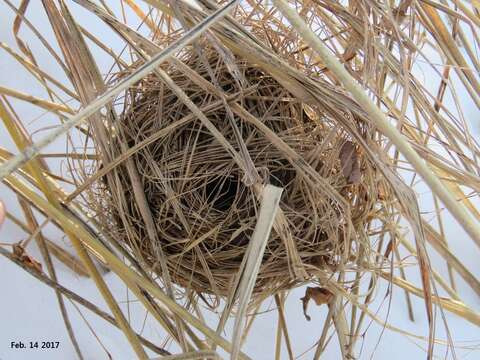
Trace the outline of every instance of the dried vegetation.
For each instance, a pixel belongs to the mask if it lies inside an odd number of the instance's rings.
[[[480,326],[480,315],[461,301],[454,279],[461,279],[480,297],[480,281],[449,248],[444,229],[443,205],[476,245],[480,245],[478,141],[471,135],[472,119],[465,118],[466,103],[478,110],[480,103],[478,44],[479,7],[476,1],[336,1],[330,0],[220,1],[200,0],[194,7],[190,2],[161,0],[122,0],[119,14],[104,2],[43,0],[42,6],[57,41],[54,48],[28,20],[29,1],[22,1],[19,7],[3,0],[11,12],[18,51],[2,42],[0,47],[43,86],[49,99],[38,98],[21,89],[0,86],[0,115],[20,153],[17,157],[0,147],[1,178],[18,196],[25,220],[7,211],[7,218],[29,234],[28,241],[0,247],[1,253],[54,289],[69,333],[79,357],[83,357],[63,304],[64,296],[76,301],[121,329],[139,358],[147,358],[145,347],[163,356],[169,352],[138,335],[132,328],[96,267],[113,270],[188,358],[214,358],[217,345],[236,358],[249,358],[239,350],[263,301],[273,296],[279,317],[275,358],[281,358],[280,345],[284,340],[290,359],[293,355],[284,307],[288,291],[309,283],[303,302],[305,315],[310,298],[329,309],[323,334],[316,344],[314,358],[319,358],[327,344],[327,329],[334,326],[343,359],[355,357],[367,316],[382,324],[371,308],[377,283],[384,281],[404,290],[411,317],[410,295],[423,297],[430,329],[426,344],[429,357],[433,353],[436,306]],[[80,274],[90,276],[107,302],[113,317],[57,283],[52,255]],[[61,125],[34,143],[14,110],[13,98],[57,115]],[[40,65],[20,33],[28,27],[66,76],[66,82]],[[63,230],[74,247],[79,260],[45,237],[32,208],[36,209]],[[80,7],[102,21],[105,30],[114,32],[125,49],[117,52],[86,24],[77,23],[74,10]],[[435,221],[421,214],[413,186],[419,175],[432,192]],[[416,260],[421,274],[418,285],[406,278],[402,253]],[[68,131],[68,152],[48,155],[43,149]],[[222,312],[216,330],[204,322],[199,303]],[[445,280],[432,266],[428,257],[432,248],[447,264],[449,277]],[[227,317],[237,315],[232,341],[221,336]],[[45,268],[27,253],[31,237],[40,247]],[[66,174],[51,173],[48,161],[60,158],[69,166]],[[109,58],[113,66],[107,74],[102,74],[94,54]],[[123,18],[124,11],[139,18],[140,27],[134,28]],[[420,65],[429,70],[428,85],[421,81]],[[74,184],[74,190],[64,191],[60,184]],[[405,236],[403,225],[407,224],[414,236]],[[203,334],[205,343],[192,328]]]

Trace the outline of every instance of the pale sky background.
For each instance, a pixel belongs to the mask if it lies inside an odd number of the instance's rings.
[[[75,354],[63,324],[54,292],[6,259],[0,256],[0,279],[2,286],[0,297],[0,360],[43,359],[47,360],[74,359]],[[359,359],[425,359],[425,342],[387,330],[372,322],[363,341],[358,341]],[[295,355],[298,356],[314,345],[320,335],[328,307],[310,304],[309,311],[312,320],[308,323],[303,314],[300,299],[304,293],[304,287],[291,291],[286,307],[287,321]],[[377,315],[391,324],[403,330],[422,336],[428,336],[428,330],[423,301],[412,297],[416,322],[409,322],[403,291],[395,287],[389,298],[383,285],[376,290],[377,304],[370,309],[378,311]],[[242,350],[255,359],[273,359],[277,318],[276,311],[268,311],[256,318],[248,340]],[[42,98],[47,98],[47,94],[26,71],[22,70],[6,52],[0,50],[0,85],[23,91]],[[126,360],[136,358],[120,331],[80,307],[81,312],[114,359]],[[457,347],[456,354],[459,359],[480,359],[480,332],[478,328],[453,316],[446,312],[449,328]],[[446,231],[452,250],[476,276],[480,276],[478,250],[456,223],[446,218]],[[78,312],[67,300],[66,305],[79,342],[86,359],[107,359],[106,355]],[[61,283],[106,310],[106,306],[92,281],[78,277],[62,265],[57,263],[58,275]],[[22,102],[12,100],[13,105],[30,132],[47,128],[32,137],[37,140],[49,127],[57,124],[56,119]],[[25,28],[20,33],[35,54],[42,67],[63,80],[61,73],[29,30]],[[14,15],[4,3],[0,1],[0,40],[18,51],[11,29]],[[53,39],[53,34],[48,24],[40,1],[33,0],[26,17],[35,24],[48,39]],[[105,28],[100,21],[71,2],[67,1],[78,22],[94,33],[98,33]],[[53,350],[26,350],[10,349],[10,341],[60,341],[60,348]],[[7,220],[0,232],[0,242],[14,243],[25,238],[25,234]],[[158,345],[162,344],[165,332],[148,317],[142,334]],[[457,282],[460,294],[467,304],[480,312],[480,300],[457,275]],[[124,285],[110,272],[104,277],[117,299],[128,299]],[[14,214],[21,215],[14,194],[0,183],[0,197]],[[144,309],[136,303],[131,303],[129,313],[134,329],[141,329],[144,318]],[[478,109],[466,101],[464,105],[465,115],[473,125],[474,132],[478,135]],[[432,210],[432,205],[426,186],[420,185],[416,188],[423,211]],[[73,251],[60,232],[52,226],[46,226],[44,235]],[[334,335],[322,359],[340,359],[337,340]],[[13,152],[17,152],[4,127],[0,123],[0,145]],[[121,49],[120,43],[111,31],[104,31],[103,36],[114,50]],[[91,47],[96,59],[106,59],[99,67],[106,72],[112,62],[95,47]],[[435,89],[439,83],[428,83],[430,69],[426,66],[416,69],[428,85]],[[61,138],[45,152],[62,152],[65,148],[65,139]],[[433,264],[441,274],[446,274],[446,269],[431,250]],[[418,283],[418,267],[407,268],[408,279]],[[437,336],[440,340],[446,338],[442,323],[438,316]],[[28,251],[37,259],[41,258],[35,244]],[[436,354],[441,358],[445,357],[444,347],[436,345]],[[206,318],[214,329],[217,317],[213,313]],[[53,171],[66,171],[61,163],[53,163]],[[270,300],[264,306],[265,310],[275,307]],[[314,352],[310,352],[299,359],[311,359]],[[137,25],[138,19],[132,16],[128,23]],[[111,1],[113,9],[118,9],[118,1]],[[166,346],[169,351],[176,352],[176,346]],[[225,337],[230,340],[231,332],[227,330]],[[282,359],[288,357],[284,347]],[[464,91],[459,89],[459,97]],[[231,329],[232,320],[227,328]]]

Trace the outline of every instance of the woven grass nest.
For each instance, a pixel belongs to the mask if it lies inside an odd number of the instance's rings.
[[[181,61],[200,75],[204,84],[192,78],[174,63],[161,67],[200,110],[223,137],[224,144],[192,112],[178,96],[154,73],[140,81],[115,103],[122,109],[117,128],[118,137],[108,145],[110,153],[121,153],[126,148],[137,148],[130,160],[141,184],[140,194],[135,194],[127,163],[115,171],[116,181],[104,177],[103,184],[106,191],[96,197],[108,214],[112,236],[130,248],[137,258],[161,275],[160,256],[166,255],[172,280],[179,285],[204,293],[227,296],[240,270],[258,215],[260,187],[268,183],[284,188],[280,206],[282,214],[268,242],[254,291],[254,296],[267,296],[279,290],[291,288],[304,280],[309,280],[319,269],[331,274],[355,262],[359,253],[368,254],[369,243],[360,236],[374,218],[373,211],[378,202],[377,185],[374,180],[375,168],[361,153],[360,149],[342,128],[319,109],[304,104],[259,67],[238,58],[227,64],[216,49],[204,44],[200,53],[196,47],[186,48],[180,57]],[[150,215],[155,227],[154,234],[148,232],[144,216]],[[145,196],[147,215],[137,206],[138,196]],[[305,176],[305,166],[317,172],[315,180]],[[292,150],[301,158],[294,160],[284,148]],[[241,160],[235,159],[225,142],[231,146]],[[128,76],[128,70],[116,76]],[[241,108],[253,116],[242,114]]]

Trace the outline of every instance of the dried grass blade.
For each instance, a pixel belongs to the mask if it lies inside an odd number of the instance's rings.
[[[70,107],[63,105],[51,102],[47,100],[41,99],[28,94],[23,93],[19,91],[4,87],[0,85],[0,94],[10,96],[30,103],[51,112],[64,116],[64,114],[74,114],[74,111]]]
[[[254,287],[265,249],[279,207],[280,199],[283,189],[270,185],[266,185],[262,191],[261,200],[261,205],[256,226],[245,255],[247,260],[243,269],[240,282],[234,293],[238,294],[239,302],[233,331],[232,344],[231,359],[236,360],[239,354],[240,348],[242,330],[249,301]]]
[[[38,66],[14,51],[6,44],[0,41],[0,47],[4,49],[8,53],[19,63],[32,74],[35,78],[43,83],[42,79],[47,80],[54,85],[63,91],[67,95],[74,99],[79,100],[76,94],[70,90],[54,77],[48,74],[42,70]]]
[[[468,64],[465,60],[462,54],[456,45],[455,41],[443,22],[436,9],[430,5],[422,2],[421,6],[427,15],[429,20],[433,25],[432,29],[435,33],[443,41],[439,41],[445,52],[449,52],[457,65],[456,70],[463,72],[465,76],[468,80],[475,91],[480,95],[480,84],[473,74],[475,74],[470,68]]]
[[[430,225],[424,221],[423,226],[425,230],[426,239],[432,246],[445,260],[463,279],[477,294],[480,297],[480,282],[463,264],[448,248],[445,243],[442,239],[440,234]]]
[[[281,336],[282,332],[284,335],[285,341],[287,348],[289,359],[291,360],[295,359],[292,348],[287,326],[286,321],[284,310],[284,298],[280,299],[280,295],[276,294],[275,293],[274,297],[277,308],[277,309],[279,316],[279,329],[278,331]],[[280,338],[276,341],[280,342]]]
[[[480,326],[480,314],[476,312],[460,301],[450,299],[432,295],[432,302],[443,308],[448,311],[457,315],[478,326]],[[379,272],[380,275],[388,281],[392,281],[396,285],[414,295],[418,297],[423,298],[424,294],[423,290],[416,287],[409,282],[384,272]]]

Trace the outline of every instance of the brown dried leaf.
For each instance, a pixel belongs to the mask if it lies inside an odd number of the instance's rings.
[[[346,141],[343,145],[340,150],[339,156],[341,164],[343,174],[347,180],[348,183],[353,184],[359,183],[361,178],[360,167],[358,156],[354,143],[350,141]]]
[[[310,322],[311,318],[307,313],[308,304],[311,298],[318,305],[327,304],[331,301],[333,297],[333,293],[328,290],[324,288],[316,287],[307,287],[305,292],[305,296],[301,300],[303,304],[303,311],[306,319]]]
[[[13,244],[13,255],[27,267],[31,268],[36,271],[40,273],[42,273],[43,272],[41,263],[34,259],[34,258],[27,254],[25,248],[19,243],[15,244]]]

